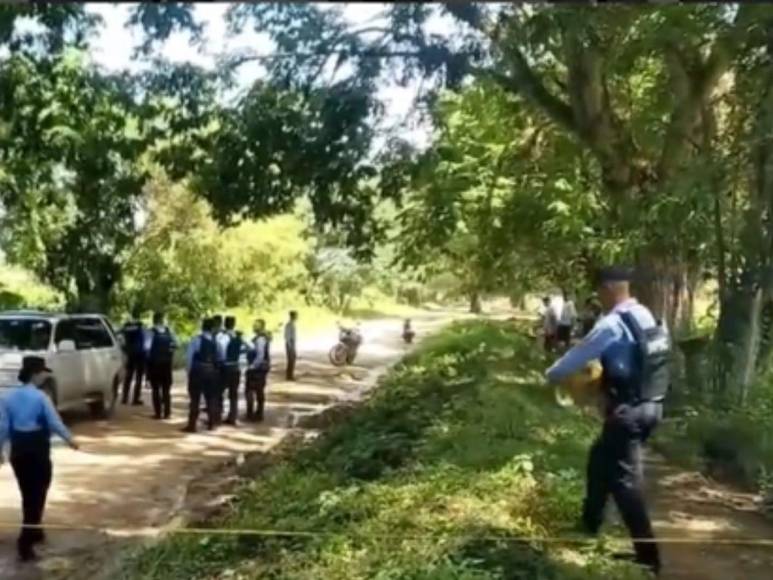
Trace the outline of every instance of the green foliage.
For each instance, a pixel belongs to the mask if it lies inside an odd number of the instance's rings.
[[[390,373],[383,384],[359,410],[311,444],[243,487],[230,513],[212,524],[224,527],[270,529],[320,533],[311,537],[233,536],[175,536],[138,553],[125,566],[123,578],[200,578],[231,574],[247,578],[447,579],[537,578],[541,579],[644,578],[630,565],[612,561],[603,547],[592,544],[579,551],[575,544],[557,545],[522,539],[570,534],[580,508],[584,452],[597,428],[585,419],[556,407],[549,392],[537,385],[542,359],[532,342],[506,324],[460,324],[434,338]]]
[[[6,264],[0,259],[0,310],[24,308],[43,309],[52,309],[62,306],[62,296],[52,289],[39,281],[31,273],[20,268]]]
[[[52,60],[33,60],[21,55],[5,60],[0,67],[4,88],[0,97],[0,152],[2,191],[0,199],[6,210],[3,220],[3,241],[9,260],[30,265],[35,272],[67,297],[70,305],[91,297],[102,311],[109,306],[110,293],[120,279],[122,262],[134,236],[133,213],[146,176],[138,160],[144,149],[128,86],[121,78],[102,76],[88,65],[83,54],[74,50],[68,50]]]

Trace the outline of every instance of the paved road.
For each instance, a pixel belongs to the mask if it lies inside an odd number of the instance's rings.
[[[401,320],[392,319],[365,322],[362,326],[364,343],[355,366],[336,370],[327,361],[327,352],[336,336],[336,329],[306,340],[300,336],[296,383],[283,381],[284,358],[279,344],[274,359],[275,373],[270,377],[266,421],[259,425],[224,426],[215,432],[184,434],[179,429],[184,425],[187,406],[184,375],[176,374],[173,392],[173,417],[168,421],[153,421],[149,407],[121,407],[112,421],[90,421],[85,414],[66,415],[65,419],[81,442],[82,450],[75,452],[57,443],[54,449],[54,481],[50,492],[45,521],[49,525],[77,525],[91,527],[129,528],[164,525],[180,509],[188,484],[209,469],[216,469],[223,461],[242,453],[266,450],[277,444],[290,430],[298,416],[314,412],[343,399],[355,397],[387,367],[397,361],[407,349],[400,339]],[[0,526],[0,578],[23,580],[41,578],[85,578],[77,566],[82,559],[106,549],[111,540],[103,534],[92,531],[54,530],[49,532],[49,543],[41,550],[42,560],[36,565],[19,565],[15,558],[16,522],[20,521],[18,491],[9,466],[0,467],[0,522],[7,527]],[[420,338],[461,313],[438,312],[416,317],[414,325]],[[146,391],[145,399],[148,404],[150,397]]]

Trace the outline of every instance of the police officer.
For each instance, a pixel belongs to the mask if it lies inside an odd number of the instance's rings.
[[[34,546],[45,539],[41,524],[52,475],[52,466],[50,454],[50,437],[53,432],[66,441],[72,449],[78,449],[78,445],[68,429],[64,425],[49,398],[39,389],[51,372],[41,357],[24,357],[18,377],[20,385],[12,389],[0,406],[0,465],[4,459],[2,453],[5,442],[10,441],[10,461],[22,496],[23,525],[17,544],[18,554],[21,560],[26,561],[36,558]]]
[[[225,330],[223,334],[224,338],[219,341],[218,345],[223,351],[222,355],[223,361],[222,371],[224,390],[228,392],[229,410],[225,423],[236,426],[238,415],[238,392],[241,379],[240,362],[241,354],[247,350],[247,346],[242,338],[242,335],[235,330],[236,318],[228,315],[225,319]]]
[[[145,329],[141,319],[141,311],[136,307],[132,312],[132,319],[124,324],[120,332],[122,338],[124,350],[127,356],[126,371],[123,387],[122,404],[128,404],[130,387],[133,379],[134,381],[133,405],[142,405],[141,392],[146,363],[144,346],[145,340]]]
[[[190,402],[188,424],[182,431],[193,433],[197,432],[197,425],[202,396],[205,400],[208,419],[208,429],[212,430],[216,428],[220,416],[219,403],[220,394],[219,387],[219,373],[217,365],[217,348],[212,331],[214,326],[213,320],[209,318],[202,321],[202,332],[190,342],[186,355],[186,367],[188,375],[188,387]]]
[[[636,560],[658,574],[660,569],[660,559],[642,488],[641,446],[646,441],[662,418],[663,400],[669,388],[668,363],[670,341],[666,329],[656,321],[651,312],[630,296],[630,273],[626,268],[610,267],[601,271],[598,280],[598,294],[605,314],[581,343],[570,350],[547,371],[548,382],[555,383],[580,370],[591,360],[600,359],[603,368],[602,383],[607,401],[602,433],[590,450],[587,472],[587,486],[581,522],[589,533],[596,534],[603,522],[604,509],[610,493],[633,539]]]
[[[270,357],[270,350],[271,338],[266,329],[265,320],[259,319],[254,326],[253,349],[248,353],[249,365],[246,373],[245,386],[245,395],[247,410],[247,420],[253,422],[264,421],[265,391],[271,364]],[[257,410],[254,408],[257,399]]]
[[[168,419],[171,414],[171,393],[174,353],[177,347],[177,340],[174,334],[164,322],[164,313],[156,312],[153,317],[153,326],[147,334],[145,346],[147,365],[147,372],[152,390],[152,399],[155,419]]]

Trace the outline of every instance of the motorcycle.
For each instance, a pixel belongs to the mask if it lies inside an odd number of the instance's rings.
[[[406,344],[411,344],[415,336],[415,331],[411,328],[410,321],[406,321],[403,328],[402,338]]]
[[[353,363],[356,357],[358,349],[362,341],[362,337],[358,328],[350,328],[339,325],[339,336],[338,343],[330,349],[329,356],[330,362],[335,366],[342,366]]]

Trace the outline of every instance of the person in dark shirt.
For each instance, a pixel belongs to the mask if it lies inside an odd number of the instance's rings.
[[[124,380],[122,403],[128,404],[131,384],[134,380],[134,390],[132,400],[132,405],[142,405],[141,392],[146,365],[145,350],[145,329],[141,319],[141,312],[139,308],[135,308],[132,312],[132,319],[124,324],[120,332],[126,357],[126,372]]]
[[[217,427],[220,411],[219,407],[220,391],[219,371],[217,364],[217,347],[212,332],[214,325],[212,319],[207,318],[202,323],[202,332],[192,340],[188,347],[186,359],[186,367],[188,375],[188,387],[190,402],[188,424],[184,429],[185,432],[196,433],[201,401],[204,396],[208,417],[208,429],[212,430]]]
[[[228,315],[225,319],[225,329],[224,336],[228,339],[218,343],[219,348],[223,344],[224,351],[223,370],[223,376],[225,391],[228,395],[229,405],[229,411],[225,423],[231,425],[236,425],[238,417],[238,394],[241,377],[240,360],[242,353],[246,352],[247,348],[241,333],[236,331],[236,318]]]
[[[153,318],[153,326],[147,334],[147,339],[145,345],[148,378],[151,384],[154,413],[154,419],[168,419],[171,414],[171,388],[173,380],[173,365],[174,353],[177,348],[177,340],[174,334],[164,322],[164,314],[156,311]]]
[[[18,377],[20,385],[12,389],[5,399],[0,402],[0,466],[4,461],[2,451],[6,441],[11,443],[10,461],[21,493],[23,513],[23,526],[17,542],[18,555],[23,562],[37,558],[33,547],[46,539],[41,524],[53,472],[50,451],[50,439],[52,432],[65,440],[71,448],[78,449],[78,445],[70,432],[63,423],[49,398],[40,388],[51,373],[42,358],[30,356],[24,358]]]

